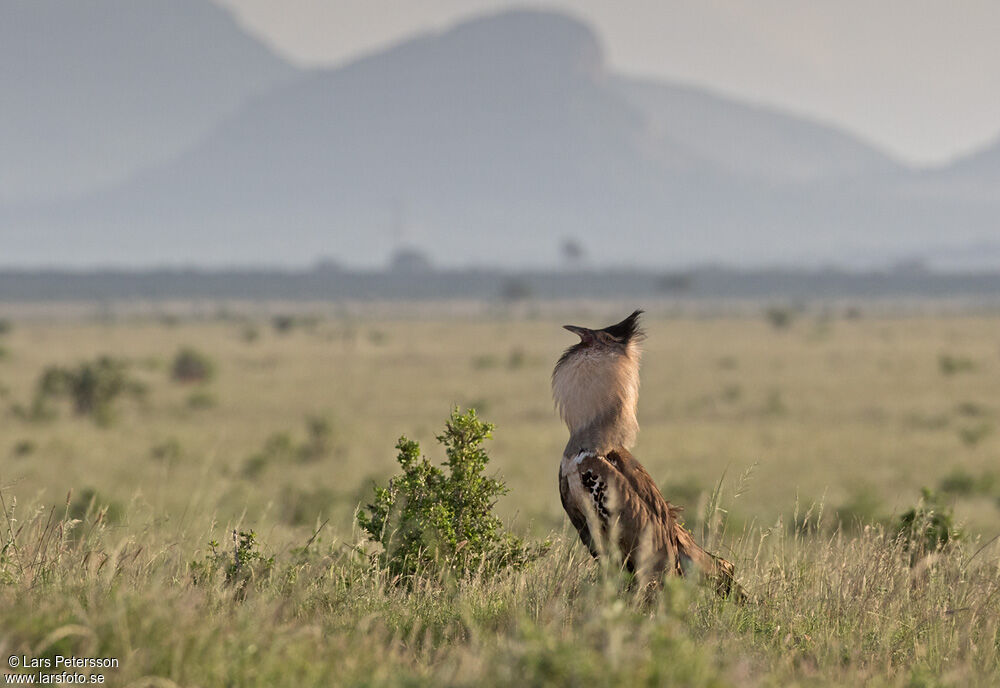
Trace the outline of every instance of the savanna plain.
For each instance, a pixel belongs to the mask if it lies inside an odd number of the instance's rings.
[[[0,305],[0,655],[50,659],[61,656],[117,658],[118,668],[100,670],[107,685],[150,686],[464,685],[893,686],[1000,685],[1000,340],[1000,312],[935,304],[699,307],[662,304],[567,303],[499,305],[172,304],[140,307]],[[699,540],[734,562],[747,601],[724,600],[692,580],[669,580],[656,595],[637,595],[623,575],[590,559],[564,517],[558,495],[557,468],[567,433],[552,408],[548,378],[559,353],[575,339],[559,325],[606,326],[643,304],[647,310],[636,454]],[[416,441],[435,465],[445,460],[437,436],[456,405],[495,424],[486,472],[507,484],[494,509],[506,528],[540,547],[538,556],[521,567],[399,578],[376,557],[354,515],[397,470],[395,442],[402,434]]]

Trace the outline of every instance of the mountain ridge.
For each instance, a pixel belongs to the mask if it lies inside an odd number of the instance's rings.
[[[0,150],[0,202],[52,199],[80,195],[123,180],[142,169],[171,158],[193,144],[250,97],[296,75],[300,71],[243,30],[228,11],[207,0],[9,0],[0,0]]]
[[[36,239],[10,235],[7,243],[21,260],[37,263],[43,256],[37,236],[87,264],[147,256],[174,263],[256,262],[265,256],[281,264],[304,264],[319,254],[357,265],[376,265],[401,242],[416,245],[444,264],[553,264],[562,241],[573,238],[606,264],[671,264],[740,259],[762,262],[827,261],[909,252],[956,217],[965,226],[963,241],[984,230],[996,204],[988,200],[985,214],[949,198],[943,200],[907,187],[913,173],[895,160],[844,131],[684,85],[635,80],[608,71],[598,36],[585,24],[559,13],[521,10],[478,18],[402,42],[334,69],[311,70],[255,96],[183,154],[116,187],[76,202],[0,212],[0,227],[30,228]]]

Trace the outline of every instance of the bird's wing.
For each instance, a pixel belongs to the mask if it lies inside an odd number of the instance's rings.
[[[669,523],[670,532],[669,539],[676,549],[677,565],[678,574],[686,575],[693,571],[697,571],[714,580],[720,592],[726,595],[735,590],[738,597],[744,596],[742,590],[734,580],[734,565],[726,559],[710,553],[696,543],[693,536],[680,522],[678,518],[681,508],[670,504],[664,497],[647,471],[627,450],[621,449],[608,453],[608,460],[619,469],[641,497],[662,522]]]
[[[607,461],[621,473],[638,496],[657,519],[664,523],[677,520],[679,514],[682,509],[670,504],[663,496],[652,477],[627,449],[620,448],[607,453]]]
[[[616,544],[631,570],[637,567],[651,567],[650,572],[658,574],[668,570],[684,575],[697,571],[715,581],[720,593],[727,594],[734,590],[740,598],[744,593],[734,581],[734,567],[732,563],[708,552],[696,543],[691,533],[681,525],[677,517],[680,510],[666,500],[647,471],[626,449],[616,449],[603,456],[590,455],[575,463],[583,496],[575,502],[589,505],[575,508],[585,527],[596,518],[600,525],[602,535]],[[591,527],[585,540],[593,554],[596,548],[589,532],[597,530]],[[571,475],[566,487],[572,487],[574,483]]]
[[[671,518],[661,519],[627,477],[605,456],[586,454],[571,460],[561,479],[564,506],[585,542],[595,555],[602,552],[619,554],[630,571],[647,571],[652,575],[659,575],[666,568],[676,566],[676,546],[671,540]]]

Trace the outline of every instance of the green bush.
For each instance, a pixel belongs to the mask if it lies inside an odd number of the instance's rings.
[[[297,443],[290,432],[282,432],[274,433],[268,437],[260,451],[254,453],[244,463],[242,471],[244,476],[248,478],[258,477],[271,464],[289,463],[294,460],[304,463],[320,460],[339,448],[335,443],[334,428],[330,421],[320,416],[307,416],[306,421],[307,438],[303,443]]]
[[[217,540],[209,542],[209,551],[202,561],[194,561],[189,564],[193,582],[197,585],[214,583],[219,572],[224,575],[224,583],[235,588],[234,597],[238,600],[244,600],[249,586],[252,582],[261,583],[269,578],[274,565],[274,556],[266,557],[260,552],[256,531],[234,531],[232,532],[233,544],[232,553],[222,550]]]
[[[51,366],[44,370],[37,383],[33,417],[47,417],[46,406],[51,399],[70,398],[75,414],[83,416],[89,416],[102,425],[109,424],[113,417],[113,402],[125,393],[140,397],[145,391],[145,387],[128,376],[125,362],[103,355],[92,361],[81,363],[74,368]]]
[[[987,471],[978,476],[975,476],[961,468],[956,468],[939,481],[938,489],[943,493],[962,497],[977,496],[988,496],[992,493],[998,482],[997,477],[993,472]]]
[[[260,451],[253,454],[243,464],[242,473],[244,477],[251,478],[257,477],[272,463],[288,462],[295,454],[295,446],[290,434],[286,432],[274,433],[268,437]]]
[[[34,441],[25,439],[17,442],[13,447],[12,454],[17,457],[23,457],[34,453],[36,449],[36,445]]]
[[[300,460],[304,462],[318,460],[329,454],[333,447],[334,433],[333,426],[329,420],[320,416],[310,416],[306,418],[307,439],[297,450]]]
[[[974,361],[966,357],[956,356],[949,354],[941,354],[938,359],[939,370],[944,375],[949,376],[965,372],[970,372],[974,370],[976,366]]]
[[[251,322],[243,326],[240,331],[240,338],[246,343],[252,343],[257,341],[260,337],[260,332],[257,326]]]
[[[280,314],[274,316],[272,319],[272,326],[276,332],[283,334],[290,333],[297,323],[297,319],[293,315]]]
[[[976,424],[958,428],[958,434],[960,439],[966,446],[973,447],[977,445],[994,431],[991,423],[987,422],[982,422]]]
[[[185,403],[186,407],[193,411],[197,411],[214,408],[217,404],[216,397],[211,392],[201,389],[193,392],[186,398]]]
[[[382,548],[375,558],[393,574],[405,578],[447,569],[461,575],[477,570],[495,571],[510,567],[519,568],[543,552],[547,545],[527,545],[519,538],[503,529],[501,521],[492,511],[497,498],[508,491],[503,481],[482,475],[490,459],[481,444],[492,435],[493,425],[479,420],[473,408],[463,414],[456,408],[452,412],[444,433],[436,438],[445,448],[447,471],[435,466],[421,454],[419,444],[401,436],[396,445],[402,474],[393,477],[387,486],[375,486],[375,500],[357,514],[358,525]]]
[[[178,382],[207,382],[214,376],[215,366],[209,357],[191,348],[185,347],[176,354],[171,365],[171,378]]]
[[[790,307],[772,306],[765,309],[765,318],[774,329],[786,329],[791,326],[796,315],[794,310]]]
[[[165,441],[152,447],[150,451],[150,456],[155,460],[169,463],[174,462],[181,458],[184,451],[180,442],[176,437],[171,437]]]
[[[911,561],[915,561],[924,555],[940,551],[948,546],[950,542],[961,538],[961,531],[955,526],[952,509],[943,503],[937,495],[927,488],[923,488],[921,498],[917,505],[903,513],[896,522],[897,537],[901,539],[904,549],[911,553]]]

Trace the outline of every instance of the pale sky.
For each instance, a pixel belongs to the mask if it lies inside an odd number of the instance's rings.
[[[555,0],[538,6],[565,10],[590,23],[601,38],[612,67],[620,72],[684,81],[840,125],[903,160],[922,165],[938,164],[997,140],[1000,135],[1000,0],[607,0]],[[422,31],[440,30],[464,18],[509,7],[537,6],[500,0],[216,0],[234,9],[245,27],[271,44],[278,52],[303,65],[338,65]]]

